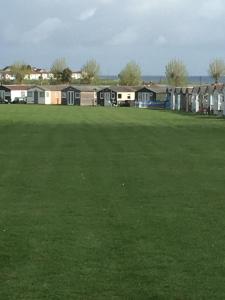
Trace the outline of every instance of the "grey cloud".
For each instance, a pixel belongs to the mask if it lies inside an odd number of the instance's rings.
[[[29,63],[45,67],[51,65],[52,59],[58,56],[65,56],[73,68],[78,68],[84,64],[87,59],[94,56],[102,66],[102,73],[118,73],[120,69],[130,58],[141,64],[144,73],[159,74],[164,72],[164,65],[170,58],[177,57],[183,59],[188,66],[190,73],[206,72],[208,62],[214,57],[223,55],[223,51],[225,40],[223,29],[225,24],[224,14],[225,10],[224,0],[170,0],[123,0],[123,2],[116,0],[31,0],[14,0],[12,6],[12,1],[4,2],[4,11],[10,11],[10,15],[3,14],[0,21],[1,52],[0,65],[3,66],[21,58]]]

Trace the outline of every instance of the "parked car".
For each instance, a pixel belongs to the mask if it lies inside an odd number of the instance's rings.
[[[27,102],[27,98],[25,97],[26,98],[20,97],[16,97],[10,102],[13,104],[26,104]]]
[[[8,100],[0,98],[0,104],[8,104]]]

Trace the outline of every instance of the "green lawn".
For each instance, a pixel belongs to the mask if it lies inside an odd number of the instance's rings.
[[[171,112],[127,109],[31,106],[27,105],[0,105],[0,300],[9,300],[120,299],[225,299],[225,120],[221,119],[176,114]]]

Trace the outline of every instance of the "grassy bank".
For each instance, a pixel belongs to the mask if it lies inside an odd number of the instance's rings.
[[[198,116],[182,115],[169,112],[129,109],[120,109],[1,105],[0,110],[0,300],[72,299],[225,299],[224,277],[225,273],[225,217],[224,185],[225,165],[225,121]]]

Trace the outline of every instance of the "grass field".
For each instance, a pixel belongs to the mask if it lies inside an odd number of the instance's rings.
[[[205,117],[181,115],[170,112],[128,109],[119,109],[1,105],[0,110],[0,300],[27,300],[110,299],[225,299],[225,120]]]

